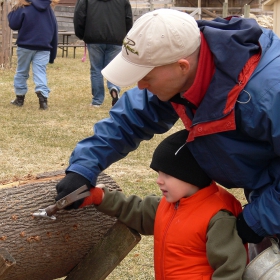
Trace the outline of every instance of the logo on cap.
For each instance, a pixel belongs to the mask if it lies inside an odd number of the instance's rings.
[[[134,54],[139,55],[138,51],[134,50],[136,49],[131,48],[137,44],[132,40],[127,37],[126,37],[123,42],[123,45],[126,50],[127,55],[129,55],[128,51],[129,51]],[[126,40],[128,41],[125,41]]]

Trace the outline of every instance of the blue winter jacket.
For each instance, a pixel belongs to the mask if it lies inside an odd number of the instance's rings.
[[[231,20],[198,21],[198,25],[203,33],[213,55],[215,64],[215,74],[204,98],[193,117],[192,126],[196,127],[204,123],[215,123],[226,117],[224,110],[225,103],[229,97],[228,94],[232,88],[243,82],[238,80],[238,74],[249,58],[261,49],[261,59],[246,85],[239,95],[231,110],[234,114],[236,129],[194,137],[193,141],[188,142],[189,148],[198,162],[211,178],[227,188],[243,188],[250,191],[250,203],[245,207],[243,212],[246,222],[257,234],[264,236],[280,233],[280,59],[280,40],[272,31],[259,27],[255,20],[251,19],[232,18]],[[163,102],[146,90],[140,90],[136,87],[124,93],[118,102],[112,107],[109,118],[100,121],[94,125],[94,135],[78,143],[70,158],[70,165],[66,171],[72,171],[83,175],[95,186],[97,175],[111,164],[121,159],[137,148],[142,140],[150,140],[154,134],[167,132],[179,118],[170,102]]]
[[[8,15],[9,25],[12,30],[18,30],[18,35],[16,43],[20,47],[32,50],[45,51],[50,51],[50,57],[49,62],[53,63],[57,53],[58,36],[57,21],[52,8],[50,0],[32,0],[30,6],[22,7],[12,11]]]

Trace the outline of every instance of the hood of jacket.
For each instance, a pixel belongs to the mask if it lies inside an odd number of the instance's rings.
[[[258,23],[253,19],[246,19],[239,17],[231,17],[226,19],[218,18],[211,21],[203,20],[198,20],[197,22],[201,31],[204,35],[210,49],[213,54],[216,67],[237,82],[238,75],[250,57],[259,51],[259,39],[262,34],[262,30]]]
[[[51,2],[50,0],[34,0],[30,1],[35,8],[35,9],[39,11],[43,11],[47,9],[50,6]]]
[[[232,18],[224,19],[218,18],[212,21],[201,20],[197,21],[198,25],[206,40],[214,59],[215,71],[212,80],[202,101],[199,107],[200,114],[196,114],[192,124],[221,119],[225,116],[223,111],[226,106],[228,99],[228,95],[234,86],[240,84],[239,75],[247,62],[251,57],[260,52],[259,40],[263,32],[261,28],[254,19],[245,19],[238,17],[230,17]],[[208,110],[210,103],[215,110]]]

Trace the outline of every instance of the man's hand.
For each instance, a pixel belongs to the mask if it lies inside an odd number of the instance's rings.
[[[56,186],[57,193],[56,200],[57,201],[62,198],[76,190],[80,187],[84,185],[88,185],[87,186],[90,191],[91,186],[92,187],[89,180],[77,173],[71,172],[69,172]],[[81,204],[83,203],[84,199],[80,199],[64,209],[68,209],[66,210],[74,209],[78,209]]]
[[[261,242],[262,241],[264,237],[257,235],[247,224],[243,216],[243,215],[242,211],[238,216],[237,218],[236,225],[238,233],[244,244],[247,243],[252,243],[256,244]]]

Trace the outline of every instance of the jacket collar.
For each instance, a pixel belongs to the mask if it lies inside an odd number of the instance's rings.
[[[214,120],[219,120],[232,111],[235,103],[229,108],[228,98],[231,98],[233,87],[238,92],[234,99],[236,100],[240,91],[244,88],[245,84],[244,79],[244,75],[248,76],[248,70],[246,65],[254,63],[250,58],[260,54],[261,50],[259,44],[259,39],[262,33],[262,30],[255,20],[234,17],[227,19],[218,18],[212,21],[198,21],[199,26],[209,47],[214,59],[215,71],[209,86],[193,120],[193,124]],[[244,71],[246,68],[246,74]]]
[[[197,83],[203,79],[203,65],[198,66],[198,72],[193,87],[201,90],[197,99],[191,99],[197,104],[200,102],[195,114],[190,114],[186,115],[186,106],[172,102],[172,104],[182,120],[187,130],[191,131],[187,141],[192,141],[196,137],[236,129],[234,109],[237,99],[240,93],[244,88],[258,64],[261,56],[261,49],[259,43],[259,38],[262,32],[258,24],[253,20],[239,18],[219,19],[212,21],[197,21],[204,36],[201,55],[209,54],[213,57],[214,63],[214,73],[205,93],[203,91],[208,82],[206,82],[200,87]],[[196,91],[190,91],[183,94],[189,98],[192,98]],[[210,52],[205,51],[207,50],[203,44],[208,45]],[[199,64],[204,64],[200,58]],[[209,75],[209,68],[206,73]]]
[[[213,181],[210,185],[206,187],[201,189],[194,194],[190,196],[185,198],[181,198],[179,201],[179,206],[191,204],[196,204],[206,199],[214,193],[218,192],[219,189],[218,188],[217,184]],[[176,204],[175,202],[174,204]]]
[[[209,47],[206,42],[203,34],[201,32],[201,41],[200,54],[199,58],[198,67],[194,83],[193,84],[182,96],[190,102],[197,107],[199,106],[206,93],[207,89],[208,88],[214,73],[215,69],[214,60]]]

